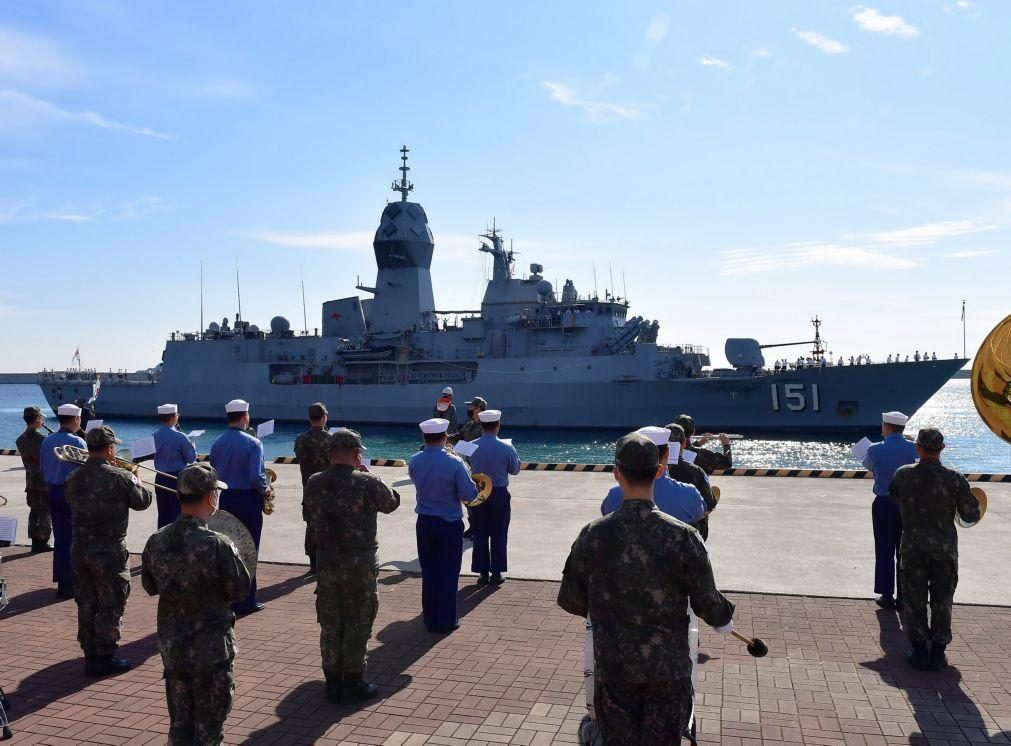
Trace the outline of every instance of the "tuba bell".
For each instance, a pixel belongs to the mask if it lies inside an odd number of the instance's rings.
[[[490,477],[484,474],[478,473],[472,474],[472,479],[478,488],[478,494],[473,500],[462,503],[469,508],[477,507],[486,501],[489,497],[493,488],[492,482]]]
[[[273,488],[271,494],[263,500],[262,512],[266,515],[272,515],[275,511],[274,497]],[[272,486],[277,481],[277,474],[272,468],[265,468],[264,472],[268,485]]]

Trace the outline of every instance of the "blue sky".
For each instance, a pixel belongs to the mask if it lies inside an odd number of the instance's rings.
[[[835,355],[961,351],[960,301],[968,300],[969,352],[1008,311],[1004,252],[1011,213],[1008,37],[1011,5],[993,0],[872,3],[738,2],[514,3],[301,3],[296,11],[277,3],[87,2],[6,4],[0,10],[0,310],[2,371],[65,366],[78,344],[86,366],[139,368],[157,363],[167,332],[199,326],[199,262],[204,261],[206,319],[235,315],[234,261],[241,266],[244,317],[264,326],[277,313],[301,326],[300,270],[304,275],[310,328],[317,325],[322,301],[353,294],[357,278],[375,278],[370,243],[404,142],[411,148],[412,179],[436,235],[435,288],[439,308],[476,307],[487,267],[476,237],[494,217],[514,242],[522,268],[540,261],[549,280],[571,279],[584,291],[625,283],[635,313],[661,320],[660,342],[708,344],[719,362],[726,336],[754,336],[765,342],[808,338],[810,316],[817,313]]]

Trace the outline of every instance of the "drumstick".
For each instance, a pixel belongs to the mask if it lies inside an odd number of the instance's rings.
[[[741,641],[746,643],[749,654],[755,657],[765,657],[768,653],[768,648],[765,642],[760,637],[750,638],[732,629],[730,634]]]

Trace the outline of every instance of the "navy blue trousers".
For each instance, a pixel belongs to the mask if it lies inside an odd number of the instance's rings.
[[[482,504],[471,509],[470,523],[473,530],[473,548],[471,568],[472,572],[507,572],[507,551],[508,531],[511,515],[511,503],[510,494],[507,487],[494,487],[488,499]]]
[[[165,477],[159,474],[155,479],[155,492],[158,514],[157,527],[160,529],[174,522],[180,515],[180,504],[176,494],[157,488],[161,486],[176,489],[176,480]],[[178,476],[178,472],[165,472]]]
[[[260,543],[263,521],[262,504],[262,497],[255,490],[248,490],[229,489],[221,492],[219,500],[219,508],[233,514],[250,531],[258,551]],[[253,577],[249,595],[244,600],[232,605],[233,611],[237,613],[244,613],[252,609],[256,602],[257,583]]]
[[[447,521],[436,516],[418,515],[416,529],[418,552],[422,573],[422,607],[424,624],[430,631],[454,626],[457,622],[456,600],[463,553],[463,520]]]
[[[54,540],[53,563],[53,581],[59,585],[72,587],[71,555],[72,529],[72,517],[70,508],[65,498],[63,485],[49,485],[50,505]]]
[[[888,496],[875,496],[872,506],[872,521],[875,546],[875,571],[874,592],[883,595],[894,595],[896,587],[896,576],[898,565],[898,552],[902,535],[902,524],[900,511],[897,502]]]

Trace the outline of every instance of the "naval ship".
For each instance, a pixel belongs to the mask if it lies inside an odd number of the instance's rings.
[[[325,401],[334,421],[349,424],[409,424],[428,417],[444,386],[452,387],[457,403],[479,395],[501,410],[509,426],[569,428],[629,428],[670,421],[681,412],[692,413],[700,430],[792,434],[872,433],[880,428],[880,412],[898,409],[911,415],[966,363],[964,359],[861,365],[834,365],[827,359],[816,317],[814,339],[794,344],[811,345],[806,364],[782,370],[767,366],[762,349],[777,347],[746,338],[726,339],[727,369],[711,369],[709,349],[695,344],[659,345],[659,322],[631,314],[628,299],[581,295],[570,279],[558,290],[535,262],[526,276],[516,276],[514,256],[496,227],[481,234],[475,250],[492,255],[493,267],[479,311],[438,311],[430,277],[436,242],[423,206],[411,200],[407,146],[401,149],[401,175],[391,186],[400,197],[385,206],[373,242],[377,271],[374,286],[356,285],[361,294],[324,302],[319,329],[297,333],[281,315],[271,319],[268,331],[241,319],[211,323],[202,331],[170,334],[159,366],[141,375],[43,371],[37,379],[53,411],[62,403],[93,398],[99,417],[151,417],[160,402],[177,402],[188,418],[221,418],[226,400],[249,399],[256,420],[303,421],[310,402]]]

